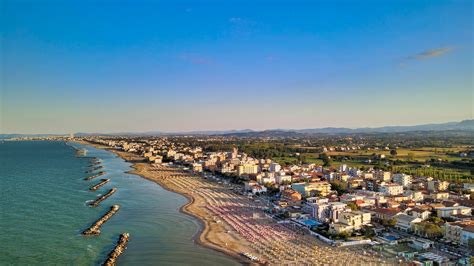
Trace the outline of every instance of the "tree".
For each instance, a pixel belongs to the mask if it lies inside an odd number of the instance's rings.
[[[311,196],[316,197],[320,197],[321,195],[321,191],[315,190],[311,190],[310,193]]]
[[[394,149],[393,148],[390,152],[391,157],[392,156],[396,156],[397,155],[397,151]]]
[[[469,238],[468,242],[468,246],[470,250],[474,250],[474,238]]]
[[[342,182],[338,180],[332,180],[334,181],[330,182],[332,189],[336,191],[339,194],[337,195],[342,195],[346,193],[347,193],[347,183]]]
[[[299,163],[302,164],[303,164],[307,163],[307,159],[305,155],[299,155],[298,158]]]
[[[339,237],[347,241],[349,238],[351,234],[349,232],[345,231],[346,232],[342,232],[337,235]]]
[[[435,224],[429,223],[425,223],[423,227],[424,227],[423,230],[427,236],[432,237],[439,237],[443,235],[443,229],[437,225]]]
[[[361,229],[361,233],[365,236],[369,238],[374,237],[375,235],[375,233],[373,229],[369,227],[365,227],[365,226]]]
[[[351,233],[346,231],[344,232],[336,233],[332,233],[332,238],[337,239],[344,239],[346,241],[348,240],[351,234]]]
[[[346,205],[350,208],[351,208],[352,211],[357,211],[359,208],[356,203],[352,202],[350,202]]]
[[[391,219],[386,220],[385,219],[384,224],[390,227],[394,227],[396,225],[397,221],[395,218],[391,218]]]
[[[436,216],[432,216],[428,218],[427,221],[434,223],[437,223],[444,222],[442,219]]]
[[[323,162],[323,166],[328,167],[332,166],[331,165],[332,160],[331,159],[326,153],[322,153],[320,156],[320,158],[321,158]]]

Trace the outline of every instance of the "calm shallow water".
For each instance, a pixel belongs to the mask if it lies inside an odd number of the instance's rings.
[[[0,185],[2,192],[0,223],[0,264],[59,264],[92,265],[100,264],[115,244],[120,233],[129,232],[131,236],[127,251],[118,259],[118,265],[238,265],[235,261],[217,252],[196,245],[192,239],[198,228],[198,222],[192,217],[179,213],[179,208],[187,202],[183,196],[165,190],[157,184],[137,176],[124,173],[131,169],[130,164],[110,152],[74,143],[70,145],[88,149],[87,156],[100,158],[107,174],[95,180],[83,181],[91,158],[77,158],[72,148],[63,142],[34,141],[8,142],[0,143]],[[80,233],[110,208],[111,204],[119,204],[121,208],[118,213],[102,226],[100,237],[84,237]],[[89,208],[86,203],[115,186],[118,191],[96,208]],[[100,178],[111,178],[110,182],[94,192],[87,190],[91,185],[97,183]]]

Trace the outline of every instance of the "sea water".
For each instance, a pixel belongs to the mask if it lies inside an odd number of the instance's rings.
[[[126,173],[131,170],[131,165],[113,153],[76,143],[68,143],[57,141],[5,141],[0,144],[0,184],[1,190],[0,213],[0,265],[96,265],[102,263],[109,252],[113,249],[120,234],[124,232],[130,233],[130,241],[127,249],[117,261],[118,265],[237,265],[235,261],[225,255],[197,245],[193,239],[199,228],[199,223],[194,218],[179,212],[179,208],[188,201],[183,196],[166,190],[157,184],[135,175]],[[114,204],[118,204],[122,208],[110,220],[103,225],[99,236],[84,236],[80,233],[106,212]],[[86,173],[94,157],[99,159],[106,174],[90,181],[83,180],[93,173]],[[118,191],[95,208],[89,207],[87,203],[115,186]],[[99,182],[101,178],[109,178],[110,182],[95,191],[90,191],[89,187]],[[71,146],[87,149],[87,156],[78,158],[75,151]]]

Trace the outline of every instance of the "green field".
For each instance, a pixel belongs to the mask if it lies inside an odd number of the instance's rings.
[[[466,146],[459,146],[450,148],[432,148],[428,147],[412,149],[402,148],[396,150],[398,155],[392,156],[389,150],[364,150],[342,151],[330,151],[325,153],[331,157],[330,167],[336,168],[343,164],[353,167],[362,168],[377,167],[397,172],[402,172],[417,175],[426,175],[448,180],[463,182],[472,178],[472,174],[469,170],[473,167],[466,163],[462,164],[459,162],[465,162],[470,159],[460,157],[459,153],[466,150]],[[305,163],[314,163],[321,166],[323,162],[320,158],[320,152],[306,152],[298,155],[294,154],[286,156],[274,157],[274,160],[284,165],[296,164],[302,161]],[[319,149],[315,147],[303,147],[307,151]],[[382,154],[386,156],[383,160],[378,158]],[[388,162],[389,166],[384,164]],[[370,164],[367,160],[371,160]]]

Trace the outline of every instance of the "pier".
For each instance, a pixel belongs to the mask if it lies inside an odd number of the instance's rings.
[[[89,188],[91,191],[95,191],[96,190],[110,181],[110,179],[101,179],[101,181],[95,185]]]
[[[107,266],[112,266],[116,264],[116,261],[119,256],[125,251],[127,243],[128,243],[129,239],[129,235],[128,233],[125,233],[121,234],[116,246],[108,255],[107,259],[105,261],[102,265]]]
[[[92,235],[96,236],[100,234],[100,227],[112,217],[120,208],[120,206],[118,205],[113,205],[110,210],[99,219],[90,227],[81,233],[86,236],[92,236]]]
[[[84,178],[84,180],[91,180],[100,176],[104,175],[106,173],[102,171],[98,173],[98,174]]]
[[[105,194],[101,196],[89,204],[91,206],[95,207],[99,205],[100,203],[101,202],[108,198],[109,197],[116,192],[117,189],[115,188],[110,189],[106,194]]]

